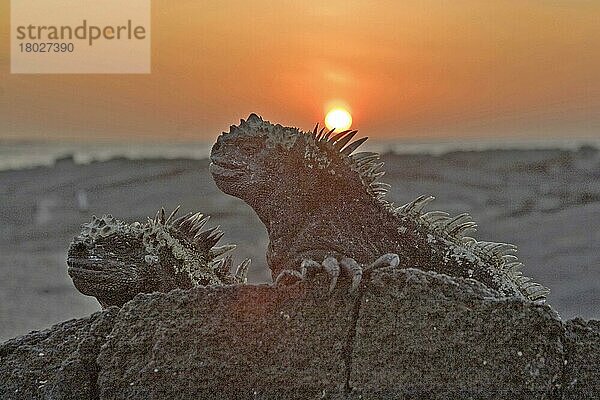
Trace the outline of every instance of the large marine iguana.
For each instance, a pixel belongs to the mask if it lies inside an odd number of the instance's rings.
[[[166,219],[164,209],[159,210],[155,218],[149,218],[145,225],[138,222],[128,224],[109,215],[105,215],[100,218],[94,216],[91,222],[82,225],[81,233],[73,240],[69,248],[67,261],[69,273],[76,287],[81,293],[95,297],[103,307],[122,305],[139,293],[148,293],[156,291],[167,292],[176,288],[190,288],[196,286],[221,285],[245,283],[250,260],[246,260],[238,266],[235,274],[231,274],[232,257],[217,258],[233,249],[235,245],[215,246],[223,234],[217,227],[206,230],[201,230],[209,218],[200,213],[190,213],[174,219],[178,207]]]
[[[371,266],[400,264],[403,268],[413,267],[459,277],[474,279],[497,291],[501,297],[519,297],[542,303],[549,290],[523,276],[519,270],[522,265],[514,254],[517,248],[510,244],[478,241],[466,235],[477,227],[468,214],[453,216],[441,211],[424,212],[425,207],[434,197],[422,196],[399,208],[384,199],[389,185],[378,181],[384,173],[377,153],[355,151],[367,138],[351,141],[358,131],[335,132],[315,129],[311,132],[303,132],[296,128],[272,124],[253,113],[247,119],[219,136],[211,151],[211,172],[217,185],[222,191],[241,199],[253,208],[266,227],[270,240],[267,252],[267,260],[274,279],[282,276],[288,271],[303,276],[312,269],[323,269],[332,275],[332,289],[341,269],[349,272],[353,280],[353,288],[359,285],[363,271],[361,266],[377,259]],[[400,260],[394,259],[394,252],[400,256]]]

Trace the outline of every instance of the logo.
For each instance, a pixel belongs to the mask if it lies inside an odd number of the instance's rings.
[[[151,73],[151,48],[150,34],[151,12],[150,0],[11,0],[11,73]]]

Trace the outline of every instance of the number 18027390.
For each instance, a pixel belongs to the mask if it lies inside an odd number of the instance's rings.
[[[74,43],[64,43],[42,42],[40,43],[36,42],[31,43],[19,43],[19,48],[21,52],[32,53],[70,53],[75,50]]]

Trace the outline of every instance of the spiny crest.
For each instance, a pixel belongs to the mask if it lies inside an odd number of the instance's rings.
[[[476,231],[477,224],[472,219],[470,215],[465,213],[452,217],[447,212],[437,211],[423,212],[425,207],[434,200],[434,196],[422,196],[394,210],[394,214],[400,217],[409,217],[432,232],[476,255],[491,265],[495,265],[502,279],[512,282],[525,297],[536,303],[544,303],[549,290],[543,286],[522,275],[520,269],[523,265],[514,254],[518,251],[516,246],[512,244],[480,241],[468,236],[467,233]]]
[[[370,194],[387,205],[388,203],[382,199],[386,195],[390,185],[378,181],[385,173],[383,169],[384,162],[379,162],[380,157],[378,153],[368,152],[353,153],[369,138],[367,137],[352,141],[358,132],[357,130],[347,130],[337,133],[334,129],[330,130],[320,129],[318,123],[311,133],[304,133],[307,143],[307,148],[305,154],[305,158],[310,162],[314,162],[318,168],[328,168],[333,162],[336,165],[345,167],[357,173],[360,180]],[[335,157],[339,162],[335,163],[334,160]]]
[[[179,206],[165,219],[165,212],[162,207],[153,219],[149,218],[144,230],[144,242],[148,249],[158,246],[167,246],[175,257],[183,263],[178,272],[186,271],[195,284],[207,281],[216,284],[222,284],[245,283],[250,260],[245,260],[237,269],[233,276],[230,271],[232,265],[230,256],[223,258],[217,258],[236,248],[234,244],[215,246],[223,235],[218,226],[206,230],[202,230],[210,218],[201,213],[188,213],[175,219]]]
[[[183,239],[191,245],[193,245],[197,251],[209,254],[210,258],[214,258],[234,249],[236,245],[228,245],[215,247],[224,234],[217,226],[206,230],[202,230],[211,217],[200,213],[196,213],[190,212],[175,219],[175,217],[181,206],[179,206],[172,211],[169,216],[165,218],[165,211],[162,207],[153,219],[149,218],[145,229],[147,233],[155,232],[159,230],[169,234],[175,240],[179,241]]]
[[[212,265],[217,275],[221,277],[225,282],[229,276],[231,282],[226,283],[239,283],[243,284],[247,283],[247,276],[251,260],[249,259],[244,260],[236,269],[235,273],[231,276],[231,269],[233,264],[231,255],[227,255],[225,258],[215,261]]]
[[[386,173],[382,170],[384,163],[379,161],[380,157],[378,153],[368,152],[353,153],[368,140],[368,136],[352,141],[358,132],[357,130],[345,130],[336,134],[335,129],[327,130],[323,128],[319,129],[318,122],[312,132],[304,133],[307,143],[307,148],[305,152],[305,158],[315,164],[317,168],[327,168],[333,163],[338,166],[348,168],[356,173],[361,182],[366,188],[368,193],[383,203],[388,204],[383,198],[391,185],[377,181]]]
[[[390,205],[383,199],[391,185],[377,181],[384,175],[383,167],[384,163],[379,161],[380,154],[372,152],[365,152],[353,153],[369,138],[365,137],[352,141],[358,132],[357,130],[347,130],[339,132],[322,128],[317,124],[312,132],[304,132],[294,127],[285,127],[279,124],[274,125],[255,114],[251,114],[246,120],[241,120],[239,126],[231,125],[229,133],[223,133],[229,135],[244,135],[264,137],[268,147],[273,147],[278,144],[287,149],[291,149],[300,137],[305,141],[305,163],[309,168],[330,169],[335,173],[337,168],[344,168],[356,173],[360,181],[371,195],[386,205]]]

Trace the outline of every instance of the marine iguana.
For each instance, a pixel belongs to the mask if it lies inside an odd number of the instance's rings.
[[[147,293],[156,291],[167,292],[176,288],[190,288],[196,286],[221,285],[245,283],[250,260],[248,259],[238,266],[234,275],[230,272],[232,261],[230,255],[223,258],[217,258],[233,249],[235,245],[215,246],[224,234],[216,227],[206,230],[201,230],[209,218],[200,213],[190,213],[174,219],[179,207],[166,218],[164,209],[159,210],[155,218],[149,218],[145,225],[138,222],[128,224],[109,215],[105,215],[100,218],[94,216],[91,222],[82,225],[81,233],[72,241],[67,256],[68,272],[80,293],[96,297],[103,308],[114,305],[121,306],[139,293]]]
[[[358,132],[349,130],[337,133],[316,128],[311,132],[302,132],[297,128],[271,124],[252,113],[248,118],[220,135],[212,148],[210,169],[217,186],[224,192],[239,198],[251,206],[266,227],[270,240],[267,251],[267,259],[274,280],[291,273],[304,277],[308,271],[323,269],[331,275],[331,289],[335,286],[340,269],[350,272],[354,290],[360,283],[364,265],[376,260],[371,266],[398,265],[403,268],[412,267],[458,277],[474,279],[497,291],[500,297],[518,297],[543,303],[549,290],[525,277],[520,272],[521,263],[514,254],[517,248],[510,244],[479,241],[466,235],[477,227],[468,214],[453,216],[441,211],[424,212],[425,206],[433,200],[433,196],[421,196],[406,205],[396,207],[384,198],[390,185],[377,181],[384,174],[378,153],[355,151],[367,138],[351,141]],[[394,253],[401,256],[396,260]]]

